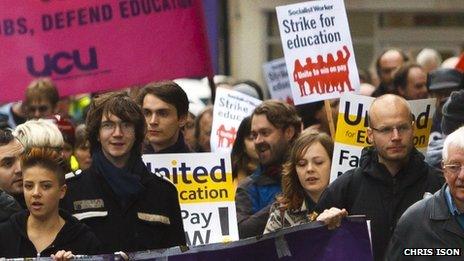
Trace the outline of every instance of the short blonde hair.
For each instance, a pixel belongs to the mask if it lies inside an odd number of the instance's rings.
[[[45,147],[52,148],[57,150],[61,149],[64,144],[64,140],[62,135],[57,126],[49,120],[40,119],[36,120],[29,120],[22,124],[18,125],[14,131],[13,130],[13,135],[21,142],[25,150],[28,151],[34,147]]]

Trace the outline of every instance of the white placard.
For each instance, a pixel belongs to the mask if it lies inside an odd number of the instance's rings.
[[[235,205],[235,188],[232,179],[232,172],[231,168],[230,155],[221,153],[187,153],[185,154],[145,154],[142,158],[145,163],[152,172],[160,174],[167,178],[177,187],[184,228],[188,245],[198,245],[223,242],[234,241],[239,239]]]
[[[290,104],[294,104],[292,96],[286,63],[284,58],[280,58],[263,64],[263,74],[270,92],[271,98],[281,100],[286,102]]]
[[[354,92],[358,90],[360,84],[345,7],[343,0],[326,0],[322,1],[313,1],[277,7],[276,9],[281,39],[289,76],[294,103],[298,105],[323,100],[337,98],[344,92]]]
[[[219,151],[230,153],[231,150],[236,137],[237,131],[242,119],[252,114],[253,110],[263,101],[259,100],[240,92],[224,88],[218,88],[217,87],[213,112],[213,118],[210,142],[212,152]]]

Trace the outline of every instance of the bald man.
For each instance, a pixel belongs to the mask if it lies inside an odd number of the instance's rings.
[[[408,61],[408,57],[399,49],[389,49],[380,55],[376,62],[376,70],[379,77],[380,83],[379,85],[372,95],[374,97],[378,97],[385,94],[390,93],[394,93],[393,78],[394,74],[402,65]]]
[[[372,241],[375,260],[382,260],[393,231],[399,218],[407,208],[422,198],[426,192],[433,193],[443,185],[444,180],[440,173],[425,163],[423,155],[413,147],[414,124],[409,104],[404,98],[390,94],[386,94],[375,99],[369,110],[369,126],[367,130],[368,138],[374,145],[363,149],[360,161],[359,167],[348,171],[337,178],[326,190],[321,197],[317,207],[318,212],[330,207],[345,208],[350,215],[365,215],[371,222]]]

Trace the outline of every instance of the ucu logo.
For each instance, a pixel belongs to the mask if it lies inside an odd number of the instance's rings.
[[[90,47],[88,53],[88,59],[83,61],[81,54],[79,50],[74,50],[71,52],[62,51],[54,54],[45,54],[43,58],[43,66],[39,69],[32,56],[27,56],[27,67],[28,71],[32,76],[37,77],[41,77],[50,76],[54,73],[61,75],[65,75],[72,71],[74,67],[82,71],[89,71],[93,70],[98,69],[98,65],[96,49],[95,47]]]

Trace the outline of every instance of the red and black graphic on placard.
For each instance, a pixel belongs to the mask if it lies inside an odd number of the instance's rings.
[[[348,61],[350,57],[350,53],[347,46],[343,46],[343,50],[338,50],[336,53],[336,60],[333,54],[329,53],[324,61],[323,56],[318,54],[316,61],[310,57],[306,57],[306,64],[303,66],[298,58],[295,61],[293,75],[294,82],[298,83],[301,97],[310,95],[316,92],[318,94],[331,93],[335,91],[344,92],[345,90],[345,84],[349,91],[353,91],[349,77]]]
[[[228,130],[227,131],[223,123],[218,129],[216,133],[218,137],[218,147],[225,147],[227,148],[232,147],[233,144],[235,140],[236,134],[237,131],[236,131],[235,127],[232,127]],[[225,139],[227,142],[227,144],[225,146],[224,141]]]

